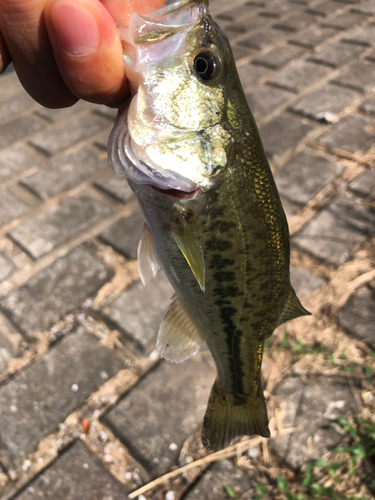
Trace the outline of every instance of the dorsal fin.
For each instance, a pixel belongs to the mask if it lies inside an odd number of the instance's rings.
[[[157,340],[157,348],[161,356],[170,361],[178,363],[185,360],[197,353],[203,340],[201,335],[196,327],[186,312],[179,299],[174,295],[173,300],[165,317],[160,327]]]
[[[289,293],[283,310],[279,318],[277,326],[283,323],[301,316],[306,315],[312,314],[306,310],[301,304],[291,284],[289,288]]]
[[[197,238],[191,229],[183,216],[181,216],[178,223],[171,230],[173,236],[179,248],[184,256],[196,279],[203,292],[205,289],[205,268],[203,252]]]
[[[139,242],[137,253],[138,261],[138,269],[141,280],[144,286],[154,277],[160,269],[160,265],[157,256],[154,241],[147,223],[144,224],[143,232],[141,238]]]

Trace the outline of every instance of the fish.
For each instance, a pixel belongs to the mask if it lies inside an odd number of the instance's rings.
[[[181,0],[147,15],[132,14],[128,28],[119,28],[124,50],[124,62],[133,95],[119,110],[108,144],[109,161],[116,172],[125,175],[138,200],[146,221],[138,249],[139,275],[146,285],[162,267],[176,294],[158,332],[157,347],[161,356],[173,362],[182,362],[197,352],[204,341],[216,364],[217,376],[210,394],[202,428],[202,445],[212,450],[223,449],[237,436],[248,435],[270,436],[266,405],[261,383],[261,366],[265,340],[270,337],[277,326],[299,316],[309,314],[297,297],[290,281],[290,249],[288,225],[259,133],[242,88],[228,38],[211,16],[207,0]]]

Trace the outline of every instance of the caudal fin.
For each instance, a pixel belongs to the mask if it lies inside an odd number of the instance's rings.
[[[225,394],[221,389],[217,381],[216,381],[211,391],[205,416],[204,417],[202,433],[202,441],[204,445],[214,451],[221,449],[229,445],[232,439],[241,435],[259,435],[265,437],[270,437],[266,407],[264,397],[261,392],[259,395],[246,397],[238,401],[234,398]]]

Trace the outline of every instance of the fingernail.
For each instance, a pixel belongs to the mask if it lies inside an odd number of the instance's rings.
[[[62,49],[69,54],[79,57],[86,56],[92,53],[97,49],[100,39],[100,33],[96,19],[89,9],[85,8],[81,5],[68,1],[63,1],[56,3],[52,9],[51,18],[55,33]]]

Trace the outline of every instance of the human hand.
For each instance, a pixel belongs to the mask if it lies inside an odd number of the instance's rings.
[[[116,107],[129,95],[122,55],[122,47],[115,21],[120,19],[124,27],[133,11],[143,14],[151,12],[166,5],[164,0],[0,0],[0,74],[12,60],[22,85],[31,96],[42,105],[52,108],[68,107],[80,99]]]

